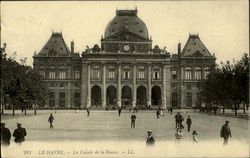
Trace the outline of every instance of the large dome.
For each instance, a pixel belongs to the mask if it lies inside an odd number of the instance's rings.
[[[106,28],[105,33],[105,38],[122,31],[125,30],[127,30],[131,32],[141,36],[145,38],[148,38],[148,32],[147,28],[145,24],[141,19],[137,17],[137,10],[117,10],[116,13],[116,17],[113,18],[109,23]]]

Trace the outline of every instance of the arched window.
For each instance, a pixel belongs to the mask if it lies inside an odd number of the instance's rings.
[[[190,67],[186,67],[185,72],[185,79],[192,79],[192,68]]]
[[[202,75],[201,77],[202,71],[200,67],[195,67],[195,79],[198,80],[202,79]]]
[[[210,68],[209,67],[205,67],[204,70],[204,79],[207,79],[208,77],[209,72],[210,74]]]

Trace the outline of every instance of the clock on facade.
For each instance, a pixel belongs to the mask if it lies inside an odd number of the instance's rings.
[[[129,51],[130,48],[129,45],[124,45],[124,49],[125,51]]]

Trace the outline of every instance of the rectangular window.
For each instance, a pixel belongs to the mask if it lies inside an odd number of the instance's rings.
[[[49,88],[52,89],[56,88],[55,87],[55,83],[54,82],[50,82],[49,84]]]
[[[177,89],[177,85],[175,84],[173,84],[172,87],[173,90]]]
[[[186,105],[187,107],[191,107],[192,105],[192,93],[189,93],[189,91],[186,95]]]
[[[80,107],[80,93],[76,92],[74,94],[74,101],[75,107]]]
[[[54,92],[50,92],[49,95],[49,107],[55,107],[55,93]]]
[[[49,100],[49,107],[55,107],[55,100]]]
[[[60,100],[59,103],[59,107],[65,107],[65,100]]]
[[[129,70],[124,70],[124,74],[123,78],[125,79],[129,79]]]
[[[95,70],[91,70],[91,77],[94,79],[99,79],[100,77],[100,70],[98,69],[93,69]]]
[[[40,74],[44,79],[45,77],[45,70],[40,70]]]
[[[191,90],[191,85],[189,83],[187,86],[187,90]]]
[[[201,75],[202,72],[200,71],[196,71],[195,74],[195,78],[196,80],[200,80],[202,78]]]
[[[186,79],[192,79],[192,71],[186,71]]]
[[[55,78],[56,74],[55,76],[55,71],[50,71],[49,74],[49,79],[55,79],[56,77]]]
[[[201,106],[201,94],[200,93],[196,93],[196,106],[199,107]]]
[[[178,105],[178,93],[174,93],[176,92],[172,93],[172,105],[173,107],[177,107]]]
[[[109,70],[108,75],[109,80],[110,79],[114,79],[115,77],[115,71],[113,70]]]
[[[59,96],[60,99],[65,99],[65,93],[60,93]]]
[[[64,71],[60,71],[59,74],[59,79],[65,79],[66,77],[66,72]]]
[[[144,79],[145,76],[144,71],[140,70],[139,69],[138,76],[139,79]]]
[[[59,106],[61,107],[65,107],[65,93],[59,93]]]
[[[60,83],[60,89],[64,89],[64,83]]]
[[[78,89],[76,90],[80,89],[80,88],[79,84],[75,83],[75,89]]]
[[[153,79],[159,79],[160,78],[159,75],[159,71],[154,71],[153,75]]]
[[[75,70],[75,79],[80,79],[80,71],[79,70]]]
[[[178,71],[174,70],[172,72],[172,79],[177,79],[177,72]]]

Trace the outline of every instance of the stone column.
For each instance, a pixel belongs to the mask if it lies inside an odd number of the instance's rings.
[[[164,69],[164,76],[166,76],[162,79],[165,80],[165,85],[163,85],[163,94],[165,95],[164,100],[165,98],[165,106],[163,103],[163,108],[170,107],[171,105],[171,86],[170,81],[171,83],[170,78],[171,74],[170,69],[170,63],[167,63],[167,65],[165,65],[163,71]]]
[[[151,70],[151,63],[149,63],[148,66],[148,91],[147,95],[148,93],[147,100],[147,106],[151,106],[151,87],[152,89],[151,84],[151,75],[152,77]]]
[[[118,83],[117,88],[117,104],[120,108],[121,106],[121,66],[122,65],[118,64],[118,76],[117,85]]]
[[[91,66],[88,62],[87,69],[87,78],[88,76],[87,81],[87,107],[90,107],[91,105],[91,88],[90,75],[91,67],[89,66]]]
[[[162,71],[163,69],[162,76],[162,108],[166,109],[167,105],[166,104],[166,68],[167,70],[166,66],[167,67],[164,63],[163,67]]]
[[[69,66],[68,75],[67,79],[68,78],[69,79],[68,86],[68,96],[67,100],[68,104],[68,108],[72,107],[71,106],[71,66]]]
[[[68,84],[68,96],[67,100],[68,104],[68,108],[72,107],[71,106],[71,81],[69,81]]]
[[[184,69],[186,68],[182,67],[181,68],[181,92],[180,97],[181,99],[180,108],[183,107],[185,107],[185,86],[184,88],[185,84],[184,86],[185,74],[185,70]]]
[[[192,95],[192,107],[196,106],[195,105],[196,98],[196,94],[193,90]],[[194,87],[191,88],[194,89]]]
[[[133,94],[132,101],[132,106],[135,107],[136,107],[136,100],[137,96],[136,91],[137,90],[136,83],[136,65],[134,62],[133,67],[133,89],[132,96]]]
[[[104,107],[105,109],[106,105],[106,65],[104,62],[103,66],[102,77],[102,107]]]

